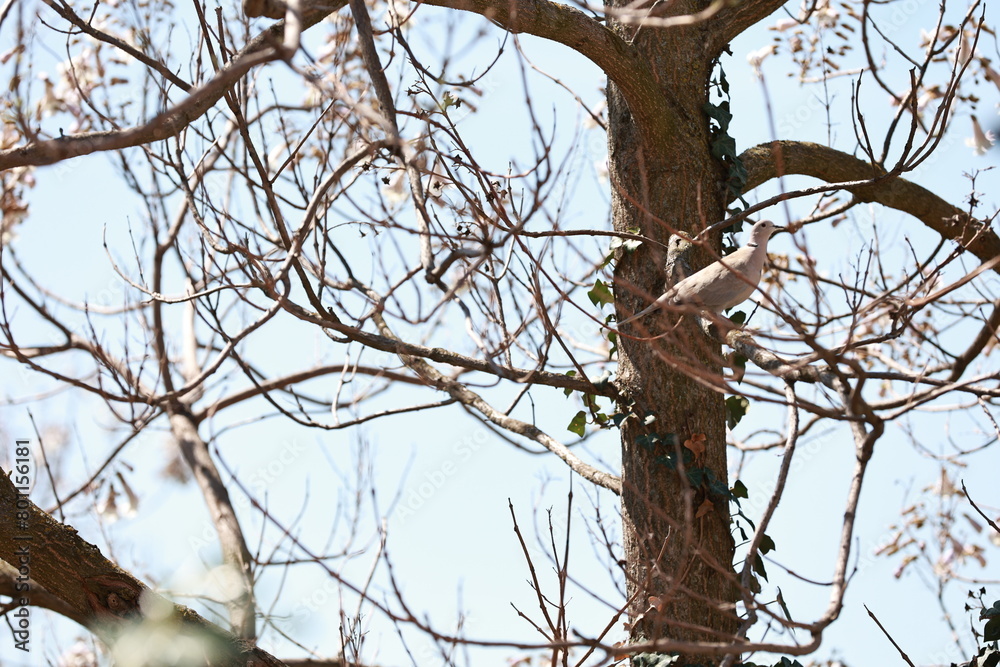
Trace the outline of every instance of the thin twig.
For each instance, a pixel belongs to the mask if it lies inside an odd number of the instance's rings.
[[[915,667],[914,664],[907,655],[892,637],[870,609],[865,605],[866,611],[897,650],[904,661],[912,667]]]
[[[963,492],[972,506],[989,525],[998,533],[1000,533],[1000,527],[995,522],[988,518],[986,514],[982,511],[972,499],[965,486],[964,479],[961,483]]]

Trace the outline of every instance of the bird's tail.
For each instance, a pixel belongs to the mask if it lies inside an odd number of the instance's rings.
[[[622,321],[617,324],[617,328],[641,318],[650,313],[663,307],[674,295],[674,291],[671,290],[662,295],[646,308]]]

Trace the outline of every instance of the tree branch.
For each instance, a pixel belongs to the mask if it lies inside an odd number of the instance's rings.
[[[830,183],[868,180],[866,184],[844,187],[859,201],[876,203],[910,214],[944,237],[956,241],[982,261],[988,261],[1000,255],[1000,237],[978,220],[921,186],[901,178],[884,178],[885,172],[879,167],[843,152],[816,143],[789,141],[778,141],[759,145],[742,152],[740,157],[748,173],[746,192],[782,175],[795,174],[811,176]]]
[[[873,414],[860,395],[861,382],[852,388],[842,381],[837,381],[837,389],[843,402],[844,414],[850,418],[848,423],[854,437],[856,458],[844,514],[831,594],[827,609],[822,616],[814,625],[814,633],[818,633],[835,621],[839,616],[843,607],[844,597],[849,580],[848,571],[854,530],[863,482],[876,442],[884,433],[884,422]]]
[[[87,628],[89,619],[59,597],[50,593],[42,586],[31,579],[28,583],[30,594],[30,604],[35,607],[47,609],[70,619]],[[25,582],[18,580],[19,573],[17,569],[5,561],[0,560],[0,595],[11,598],[13,602],[4,606],[1,612],[6,613],[23,595],[23,591],[18,589],[18,585]]]
[[[212,459],[207,445],[199,435],[192,416],[171,406],[169,418],[172,433],[180,448],[183,458],[191,470],[201,489],[213,523],[218,534],[224,562],[234,570],[240,579],[241,588],[240,593],[227,602],[232,626],[240,638],[253,639],[256,635],[252,559],[224,482]]]
[[[575,472],[588,481],[610,490],[617,495],[621,495],[621,479],[586,463],[570,451],[568,447],[532,424],[515,419],[495,409],[480,396],[461,383],[446,377],[422,358],[405,354],[399,353],[400,359],[429,384],[445,392],[468,408],[478,412],[491,422],[504,429],[535,441],[559,457]],[[386,338],[396,337],[377,313],[374,320]]]
[[[620,89],[646,142],[654,146],[673,144],[686,139],[687,135],[678,131],[681,126],[679,112],[660,89],[647,61],[640,57],[626,41],[586,14],[574,8],[545,0],[423,0],[424,4],[452,8],[482,15],[498,26],[514,34],[529,34],[565,45],[594,62]]]
[[[743,2],[731,3],[707,24],[709,28],[708,47],[709,53],[717,55],[725,49],[729,42],[751,26],[775,12],[785,4],[782,0],[744,0]]]
[[[788,383],[799,381],[811,383],[818,383],[833,388],[835,375],[828,370],[813,365],[786,361],[772,352],[759,345],[748,331],[740,329],[733,329],[726,333],[724,342],[736,352],[751,361],[762,370],[784,380]]]
[[[432,348],[369,332],[316,314],[289,301],[285,301],[280,306],[300,319],[336,332],[367,347],[398,355],[402,354],[419,357],[473,371],[483,372],[496,377],[522,383],[529,383],[574,390],[618,400],[618,391],[614,384],[608,381],[597,385],[586,377],[578,377],[537,369],[524,369],[499,365],[491,360],[479,359],[438,347]]]
[[[194,423],[199,424],[205,419],[215,415],[227,408],[268,392],[285,389],[315,378],[335,373],[340,373],[348,369],[353,373],[371,376],[376,379],[383,379],[396,383],[404,383],[424,386],[424,382],[417,377],[374,366],[335,364],[322,366],[261,381],[249,387],[234,392],[217,400],[193,415]]]
[[[202,664],[218,667],[243,667],[253,661],[260,665],[281,667],[284,663],[262,650],[229,634],[186,607],[175,605],[155,593],[139,580],[106,558],[97,547],[81,538],[75,529],[59,522],[36,506],[12,482],[6,473],[0,472],[0,558],[15,568],[26,568],[32,579],[73,610],[71,617],[87,626],[104,642],[113,646],[118,638],[146,623],[169,623],[171,632],[200,643],[212,657]],[[174,610],[166,619],[151,620],[145,616],[151,606],[158,609],[166,608]],[[31,590],[25,596],[31,605]]]
[[[85,21],[80,17],[67,5],[63,5],[53,0],[42,0],[48,7],[65,20],[82,32],[97,40],[108,44],[124,52],[158,73],[170,82],[185,92],[189,92],[193,87],[168,68],[166,64],[151,57],[121,39],[95,28],[90,21]]]
[[[992,528],[1000,535],[1000,527],[984,513],[972,499],[963,480],[961,482],[962,491],[969,502],[977,512],[988,524]]]
[[[966,350],[955,359],[948,381],[955,382],[960,378],[970,364],[983,350],[990,341],[996,341],[998,328],[1000,328],[1000,299],[993,301],[993,309],[985,323]]]
[[[159,114],[144,124],[127,129],[85,133],[54,138],[0,151],[0,172],[16,167],[49,165],[70,158],[104,151],[117,150],[158,141],[174,136],[214,106],[234,84],[256,66],[280,58],[282,53],[274,46],[280,44],[284,29],[284,22],[279,22],[254,38],[207,83],[193,90],[190,95],[174,107]],[[304,12],[303,27],[309,28],[337,9],[325,7]]]

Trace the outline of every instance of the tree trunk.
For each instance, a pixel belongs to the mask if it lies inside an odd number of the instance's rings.
[[[737,596],[732,576],[733,541],[729,526],[724,397],[705,382],[717,384],[721,373],[719,349],[702,334],[690,316],[683,319],[674,336],[654,341],[620,337],[619,382],[623,395],[635,403],[629,408],[637,416],[622,422],[623,538],[631,604],[632,640],[718,641],[733,634],[738,624],[732,605]],[[665,249],[671,231],[697,232],[725,216],[724,168],[711,156],[708,119],[703,110],[713,60],[700,27],[640,31],[633,40],[634,27],[619,25],[614,28],[649,62],[664,95],[675,110],[682,131],[667,145],[643,145],[641,128],[635,123],[618,88],[609,82],[609,160],[613,191],[612,218],[617,231],[639,228],[642,234],[664,245],[647,244],[621,257],[614,272],[620,320],[642,308],[663,291]],[[624,328],[624,332],[638,337],[659,334],[668,321],[653,315]],[[679,664],[714,664],[713,658],[684,654]],[[696,249],[691,265],[697,269],[709,261],[709,252]],[[670,10],[687,14],[701,9],[685,2]],[[705,443],[704,453],[696,454],[699,441]]]

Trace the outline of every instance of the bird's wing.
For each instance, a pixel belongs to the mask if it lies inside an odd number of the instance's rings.
[[[747,280],[753,280],[752,269],[754,247],[743,247],[719,261],[714,262],[677,285],[678,301],[700,305],[712,311],[719,312],[746,299],[753,291],[753,286]]]
[[[675,288],[669,289],[646,308],[626,319],[618,323],[619,327],[638,319],[653,311],[661,308],[673,300],[676,292]]]
[[[618,327],[640,318],[653,311],[673,303],[692,304],[716,312],[730,308],[744,301],[752,294],[759,279],[766,255],[766,249],[762,247],[744,246],[719,261],[714,262],[680,282],[662,295],[648,307],[618,324]]]

